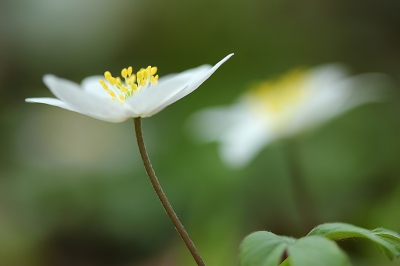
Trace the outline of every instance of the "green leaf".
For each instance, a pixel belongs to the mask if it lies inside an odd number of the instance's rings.
[[[400,256],[400,236],[396,233],[392,231],[382,228],[378,228],[373,230],[369,230],[355,226],[350,224],[340,223],[327,223],[318,226],[311,230],[308,236],[322,236],[334,240],[340,240],[349,238],[353,238],[357,237],[366,239],[372,241],[376,245],[379,250],[384,252],[389,259]]]
[[[288,247],[288,253],[290,257],[291,261],[291,266],[318,266],[322,265],[327,266],[342,266],[351,265],[351,264],[346,254],[340,249],[336,243],[327,239],[323,237],[315,236],[308,236],[300,239],[294,243],[294,245]]]
[[[382,228],[377,228],[371,231],[373,233],[382,238],[394,247],[396,251],[392,255],[399,257],[400,253],[400,235],[395,232]],[[389,253],[388,255],[387,253],[388,251],[387,250],[383,250],[388,257],[391,258]]]
[[[349,261],[345,253],[338,247],[336,243],[323,237],[315,236],[305,237],[298,240],[288,237],[278,236],[270,232],[261,231],[253,233],[245,238],[240,247],[240,264],[243,266],[278,266],[282,261],[281,265],[290,266],[317,266],[321,265],[332,266],[346,266],[350,265]],[[282,263],[286,251],[289,258]]]
[[[246,237],[240,246],[240,262],[242,266],[277,266],[281,261],[285,250],[288,244],[294,243],[295,239],[287,237],[281,237],[274,234],[270,232],[264,231],[260,231],[251,234]]]

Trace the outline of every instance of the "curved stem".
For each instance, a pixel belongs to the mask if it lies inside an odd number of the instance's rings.
[[[141,118],[139,117],[137,118],[133,118],[138,146],[145,169],[153,187],[166,212],[192,255],[198,266],[205,266],[203,261],[195,246],[191,240],[189,236],[169,202],[157,178],[153,169],[145,147],[142,131]]]

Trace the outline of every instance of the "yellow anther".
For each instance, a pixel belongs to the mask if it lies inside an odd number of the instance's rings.
[[[117,85],[121,86],[122,84],[122,82],[119,76],[118,78],[117,76],[116,81],[117,81]]]
[[[137,72],[137,78],[139,84],[139,81],[143,79],[143,71],[141,70]]]
[[[158,75],[154,76],[151,76],[150,79],[150,83],[154,85],[158,83]]]
[[[130,86],[133,91],[137,90],[137,85],[135,84],[133,84]]]
[[[128,71],[125,67],[123,70],[122,68],[121,75],[124,79],[125,78],[128,76]]]
[[[147,79],[150,75],[149,66],[148,68],[143,70],[143,75],[144,79]]]
[[[110,82],[110,80],[112,77],[111,73],[108,71],[107,70],[104,74],[105,79]]]
[[[102,79],[99,80],[99,81],[102,86],[105,90],[108,90],[108,87]]]
[[[115,101],[121,104],[127,99],[135,94],[139,88],[141,89],[149,84],[156,85],[158,82],[157,67],[148,66],[147,68],[142,68],[134,75],[132,66],[130,66],[121,70],[121,77],[113,77],[109,71],[104,72],[104,79],[100,79],[99,82],[101,85],[107,92],[110,96],[111,100]]]
[[[110,90],[108,90],[109,95],[113,97],[115,97],[116,96],[114,92]]]

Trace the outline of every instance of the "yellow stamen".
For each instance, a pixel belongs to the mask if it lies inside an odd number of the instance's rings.
[[[125,100],[141,90],[146,88],[150,84],[153,86],[157,85],[159,76],[154,74],[158,73],[157,72],[157,67],[148,66],[147,68],[141,68],[136,74],[133,74],[133,69],[130,65],[128,68],[123,68],[121,71],[121,77],[124,79],[124,83],[120,77],[113,77],[109,71],[104,72],[104,78],[111,84],[112,88],[110,88],[104,80],[100,79],[99,82],[111,97],[111,100],[118,102],[122,104]]]
[[[294,113],[293,108],[307,96],[307,75],[309,75],[307,69],[297,69],[275,79],[262,82],[254,86],[254,88],[246,95],[251,99],[252,107],[260,117],[264,117],[266,112],[269,114],[269,118],[273,126],[272,125],[273,130],[282,130]]]
[[[122,86],[122,82],[120,77],[118,77],[116,78],[117,84],[118,86]]]
[[[136,84],[133,84],[130,86],[133,91],[137,90],[137,88],[138,88]]]
[[[122,68],[121,75],[124,79],[125,78],[128,76],[128,71],[125,67],[123,70]]]
[[[150,78],[150,82],[153,86],[154,85],[158,83],[158,75],[154,76],[151,76]]]
[[[107,70],[104,74],[105,79],[110,82],[110,80],[112,77],[111,73],[108,71]]]
[[[143,76],[143,71],[141,70],[137,72],[137,78],[138,82],[143,79],[144,75]]]
[[[99,81],[102,86],[105,90],[108,90],[108,87],[102,79],[99,79]]]
[[[149,66],[148,68],[143,70],[142,73],[143,71],[143,78],[146,79],[148,78],[149,74]]]

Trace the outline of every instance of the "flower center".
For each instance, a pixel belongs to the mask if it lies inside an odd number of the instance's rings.
[[[127,98],[149,86],[153,86],[157,85],[158,81],[158,75],[155,75],[157,71],[157,67],[148,66],[146,69],[142,68],[136,73],[136,75],[132,73],[133,69],[130,65],[130,67],[122,69],[121,75],[124,81],[119,77],[113,77],[109,71],[104,72],[104,78],[108,81],[108,84],[101,79],[99,81],[102,86],[108,93],[112,100],[116,101],[122,104]]]
[[[291,118],[297,113],[300,104],[301,104],[308,92],[306,80],[308,72],[307,69],[296,69],[274,80],[264,81],[253,87],[247,95],[251,103],[251,108],[255,109],[256,113],[261,119],[265,118],[269,119],[273,127],[277,130],[282,130],[285,125],[291,121]]]

